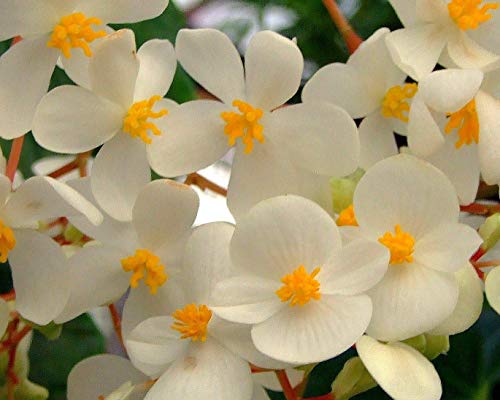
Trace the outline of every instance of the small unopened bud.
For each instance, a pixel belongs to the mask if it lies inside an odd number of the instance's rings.
[[[358,169],[352,174],[348,176],[343,178],[333,179],[330,182],[332,192],[333,204],[333,208],[336,213],[339,213],[350,205],[352,204],[354,192],[359,181],[364,174],[364,172],[362,169]]]
[[[500,212],[492,215],[486,219],[479,229],[479,233],[483,240],[483,244],[481,246],[483,250],[487,251],[494,247],[500,239]]]
[[[402,342],[412,347],[421,353],[425,353],[427,342],[426,344],[426,339],[425,335],[422,334],[417,336],[407,339],[403,341]]]
[[[447,354],[450,348],[449,336],[436,336],[425,334],[426,343],[426,347],[423,355],[430,360],[437,358],[440,354]]]
[[[71,243],[78,243],[84,236],[84,234],[77,229],[77,228],[70,224],[68,224],[68,225],[65,229],[63,235],[65,240]]]
[[[377,386],[377,384],[367,370],[359,357],[353,357],[345,363],[343,368],[337,376],[332,385],[332,394],[336,400],[347,400],[359,394],[369,390]]]

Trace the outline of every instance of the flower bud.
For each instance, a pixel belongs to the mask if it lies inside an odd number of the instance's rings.
[[[330,183],[332,192],[333,202],[333,208],[336,213],[339,213],[350,205],[352,204],[354,192],[359,181],[364,174],[363,170],[358,168],[354,173],[344,178],[331,179]]]
[[[337,376],[332,385],[332,394],[336,400],[347,400],[355,396],[360,393],[362,393],[375,387],[377,384],[365,367],[359,357],[353,357],[345,363],[343,368]]]
[[[500,239],[500,212],[492,215],[486,219],[479,229],[479,233],[483,240],[482,248],[487,251],[494,247]]]

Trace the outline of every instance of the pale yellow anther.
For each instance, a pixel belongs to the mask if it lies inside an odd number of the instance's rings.
[[[338,217],[335,223],[339,226],[358,226],[358,224],[355,216],[354,209],[353,205],[352,204],[340,212]]]
[[[135,288],[139,285],[139,281],[143,278],[145,284],[150,287],[150,293],[155,294],[160,286],[162,286],[167,281],[168,276],[164,271],[165,267],[160,264],[160,258],[148,250],[146,249],[137,249],[135,255],[121,259],[122,268],[127,272],[133,272],[133,273],[130,279],[130,287]]]
[[[157,136],[161,135],[162,133],[155,124],[149,121],[149,119],[158,119],[168,114],[167,109],[162,109],[157,112],[153,111],[156,102],[160,100],[161,96],[156,95],[147,100],[140,101],[133,104],[129,109],[123,123],[123,131],[129,134],[134,138],[138,137],[147,144],[151,144],[152,140],[148,135],[149,130],[153,134]]]
[[[236,143],[236,140],[240,137],[245,145],[244,153],[248,154],[252,151],[254,146],[253,139],[254,139],[263,144],[265,140],[263,133],[263,126],[258,122],[263,115],[263,110],[256,108],[254,108],[249,104],[240,100],[234,100],[232,104],[240,111],[240,113],[231,111],[232,112],[221,112],[221,118],[227,123],[224,129],[224,133],[228,136],[228,144],[233,147]]]
[[[418,86],[415,82],[410,84],[406,84],[402,86],[397,85],[390,88],[387,92],[383,100],[381,112],[384,117],[389,118],[398,118],[404,122],[408,122],[408,113],[410,109],[408,99],[413,98],[418,90]]]
[[[320,287],[320,283],[315,278],[320,271],[320,266],[314,269],[310,275],[302,264],[291,273],[284,276],[280,281],[285,285],[275,292],[283,303],[290,300],[290,306],[300,305],[301,306],[307,304],[311,299],[318,300],[320,299],[321,295],[319,291]]]
[[[106,32],[103,30],[95,31],[91,25],[102,25],[102,21],[98,18],[92,17],[88,18],[82,13],[78,12],[62,17],[58,25],[55,26],[50,39],[47,43],[47,47],[59,49],[66,58],[71,58],[71,50],[74,48],[81,48],[87,57],[92,57],[92,52],[88,44],[97,39],[106,36]]]
[[[478,116],[476,110],[475,101],[474,99],[457,112],[448,114],[449,120],[445,127],[445,131],[447,134],[451,133],[454,129],[457,129],[458,139],[455,146],[458,150],[463,144],[470,145],[474,142],[476,145],[479,141],[479,129],[480,129]]]
[[[0,222],[0,262],[4,263],[7,261],[9,252],[14,249],[15,245],[16,245],[16,241],[14,233],[11,228],[5,225],[1,219]]]
[[[387,232],[377,240],[390,250],[390,264],[410,263],[414,260],[412,255],[414,251],[415,240],[411,234],[402,230],[401,226],[399,224],[395,226],[395,233]]]
[[[497,9],[499,6],[499,2],[491,2],[483,4],[483,0],[453,0],[448,3],[448,11],[450,16],[461,30],[476,29],[481,24],[491,19],[493,15],[488,11]]]
[[[171,316],[176,320],[171,327],[172,329],[176,330],[182,334],[181,339],[191,338],[192,342],[197,341],[205,342],[207,337],[207,330],[208,324],[212,316],[212,312],[206,305],[202,304],[198,306],[195,304],[190,304],[181,309],[176,310]]]

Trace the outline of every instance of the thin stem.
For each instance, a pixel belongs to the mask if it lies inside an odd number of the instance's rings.
[[[289,380],[285,370],[276,370],[275,373],[278,379],[283,390],[284,397],[288,400],[298,400],[298,398]]]
[[[275,371],[272,369],[262,368],[254,365],[250,363],[249,364],[249,365],[251,369],[251,373],[262,373]]]
[[[500,205],[494,204],[496,205],[487,204],[475,203],[471,203],[471,204],[464,206],[460,206],[460,210],[463,212],[467,212],[471,214],[478,215],[489,216],[494,214],[500,212]]]
[[[353,29],[345,17],[342,13],[335,0],[322,0],[324,5],[327,9],[333,21],[339,30],[346,44],[348,49],[351,54],[359,47],[362,42],[362,40]]]
[[[78,155],[76,161],[78,162],[78,166],[79,172],[80,177],[86,177],[87,175],[87,168],[88,158],[90,157],[91,153],[92,152],[86,152]]]
[[[79,167],[79,164],[78,159],[76,159],[48,174],[48,176],[55,179],[60,177],[68,173],[73,171]]]
[[[186,179],[185,184],[189,185],[193,184],[199,187],[203,190],[208,189],[223,196],[227,197],[227,190],[224,188],[207,179],[201,175],[197,173],[191,173]]]
[[[470,261],[472,263],[474,263],[480,259],[487,251],[481,247],[479,247],[477,251],[471,256]]]
[[[18,167],[23,146],[24,140],[24,135],[15,139],[14,138],[12,145],[9,157],[6,168],[6,172],[5,175],[9,178],[11,182],[13,182],[16,171]]]
[[[122,348],[126,351],[126,347],[125,347],[122,334],[121,319],[121,318],[117,309],[115,305],[111,304],[108,306],[113,323],[113,326],[116,334],[121,344]]]
[[[500,266],[500,260],[498,259],[494,260],[481,262],[474,262],[474,266],[477,268],[494,267]]]

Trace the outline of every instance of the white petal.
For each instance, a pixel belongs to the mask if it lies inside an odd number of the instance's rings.
[[[173,177],[183,175],[204,168],[221,158],[229,150],[228,138],[224,133],[224,122],[220,116],[222,112],[228,111],[228,107],[221,103],[214,101],[201,100],[185,103],[173,110],[157,124],[163,134],[154,138],[153,142],[149,147],[149,157],[151,166],[159,175]]]
[[[311,201],[297,196],[290,195],[277,197],[263,201],[250,210],[248,214],[238,222],[231,243],[231,257],[235,266],[243,270],[248,274],[253,274],[273,280],[280,281],[282,277],[302,265],[309,271],[326,263],[334,251],[342,245],[338,229],[331,217],[320,207]]]
[[[435,327],[451,315],[457,303],[458,295],[458,284],[454,275],[430,269],[414,263],[407,264],[391,265],[383,280],[375,287],[367,292],[373,303],[373,315],[366,333],[379,340],[388,341],[402,340],[421,334]]]
[[[223,33],[214,29],[181,29],[177,35],[176,44],[176,51],[178,59],[182,66],[201,86],[228,105],[237,99],[245,100],[245,88],[243,67],[240,56],[229,38]]]
[[[500,268],[497,267],[488,273],[485,284],[485,290],[487,299],[492,308],[500,315]]]
[[[416,13],[416,0],[390,0],[389,2],[394,9],[397,15],[405,27],[412,26],[417,22]]]
[[[144,400],[158,400],[165,399],[167,395],[169,400],[193,400],[206,399],[229,400],[250,400],[252,396],[253,383],[248,363],[219,345],[213,340],[208,339],[206,343],[192,344],[189,348],[189,352],[175,362],[161,377],[150,390]]]
[[[486,69],[496,64],[500,58],[499,56],[489,51],[482,47],[472,39],[463,31],[458,31],[458,33],[450,38],[448,42],[447,49],[450,57],[459,67],[464,68]]]
[[[164,96],[170,87],[176,70],[177,62],[174,48],[168,40],[163,40],[155,39],[149,41],[142,45],[137,54],[140,64],[134,95],[134,101],[140,101],[156,95]]]
[[[111,216],[119,221],[129,221],[132,217],[132,209],[139,193],[151,181],[151,174],[143,142],[124,133],[121,132],[110,141],[104,145],[96,156],[92,169],[91,185],[93,194],[99,205]]]
[[[71,371],[68,377],[67,396],[68,400],[81,400],[96,399],[100,396],[106,396],[114,391],[127,381],[133,384],[145,383],[149,378],[133,367],[130,361],[125,358],[116,355],[106,354],[102,354],[87,358],[77,364]]]
[[[419,91],[423,98],[423,100],[427,106],[436,111],[445,113],[458,111],[473,99],[480,87],[483,79],[483,73],[478,70],[447,69],[434,72],[424,79],[419,84]]]
[[[37,0],[2,0],[0,7],[0,42],[16,36],[21,35],[26,37],[38,34],[44,34],[50,31],[58,21],[56,12],[50,5],[41,3]]]
[[[365,229],[370,231],[374,238],[378,238],[388,231],[392,231],[398,223],[404,231],[408,232],[417,239],[440,223],[457,222],[459,213],[458,201],[456,196],[455,189],[443,173],[428,163],[409,155],[401,154],[379,162],[366,173],[360,181],[356,189],[353,202],[358,224]]]
[[[52,151],[63,153],[79,153],[94,149],[109,140],[122,128],[125,112],[121,107],[102,97],[98,96],[86,89],[74,86],[62,86],[53,90],[42,98],[36,112],[33,123],[33,134],[36,141],[43,147]]]
[[[480,128],[480,135],[478,149],[479,158],[482,176],[486,183],[491,184],[496,184],[500,182],[500,143],[499,139],[500,131],[500,120],[498,116],[500,112],[500,100],[494,98],[484,92],[480,91],[476,97],[476,111],[478,116]]]
[[[48,34],[44,36],[32,39],[25,39],[15,45],[2,55],[0,59],[0,119],[2,123],[0,136],[5,139],[12,139],[20,136],[31,130],[33,119],[37,105],[48,89],[50,80],[59,55],[58,50],[47,48],[46,44],[49,39]]]
[[[413,255],[415,261],[429,268],[445,272],[454,272],[463,267],[478,248],[482,244],[482,240],[476,230],[464,224],[451,223],[440,225],[416,242]]]
[[[321,300],[314,300],[303,306],[288,307],[266,321],[253,327],[251,336],[258,350],[271,357],[286,362],[301,364],[320,362],[334,357],[351,347],[363,334],[370,320],[371,312],[371,302],[367,296],[344,296],[322,295]]]
[[[100,0],[87,0],[79,2],[79,10],[87,15],[95,16],[107,23],[133,23],[154,18],[163,13],[169,3],[169,0],[149,0],[145,2],[142,0],[109,0],[104,3]]]
[[[179,240],[186,237],[196,217],[199,204],[199,199],[195,191],[188,186],[169,180],[164,179],[153,181],[141,189],[133,207],[133,222],[141,242],[145,247],[154,250],[166,244],[172,245]]]
[[[483,302],[483,290],[482,283],[475,270],[468,262],[467,265],[455,273],[457,279],[459,284],[459,295],[457,304],[452,314],[443,322],[437,327],[427,333],[433,335],[452,335],[460,333],[466,330],[476,322],[481,314]]]
[[[272,113],[271,125],[269,129],[273,129],[273,138],[281,145],[287,148],[290,153],[294,164],[318,174],[332,176],[346,176],[353,172],[358,167],[359,147],[359,140],[356,125],[350,116],[341,108],[328,104],[309,104],[305,103],[283,108]]]
[[[296,93],[300,85],[304,64],[303,56],[294,42],[274,32],[268,31],[261,31],[254,35],[248,45],[245,55],[245,72],[247,99],[253,105],[266,111],[272,110],[282,105]]]
[[[0,337],[3,337],[9,321],[10,312],[8,304],[2,299],[0,299]]]
[[[134,91],[140,63],[136,53],[135,38],[133,31],[127,29],[123,29],[101,39],[100,44],[96,48],[89,64],[89,76],[92,89],[95,93],[110,100],[111,101],[120,105],[126,110],[132,105],[134,97]]]
[[[50,322],[61,312],[69,297],[69,287],[67,283],[69,276],[67,261],[66,257],[58,244],[49,237],[35,231],[21,230],[15,230],[16,246],[9,254],[9,260],[12,270],[13,281],[16,292],[16,310],[25,318],[40,325],[44,325]]]
[[[425,24],[394,31],[388,35],[386,41],[388,48],[395,63],[412,78],[418,81],[430,73],[434,68],[446,43],[446,36],[443,32],[441,27],[433,24]]]
[[[356,344],[356,348],[365,366],[380,386],[395,400],[405,400],[409,399],[422,400],[440,400],[442,392],[440,378],[431,362],[416,350],[402,343],[396,343],[382,344],[368,336],[363,336]]]

